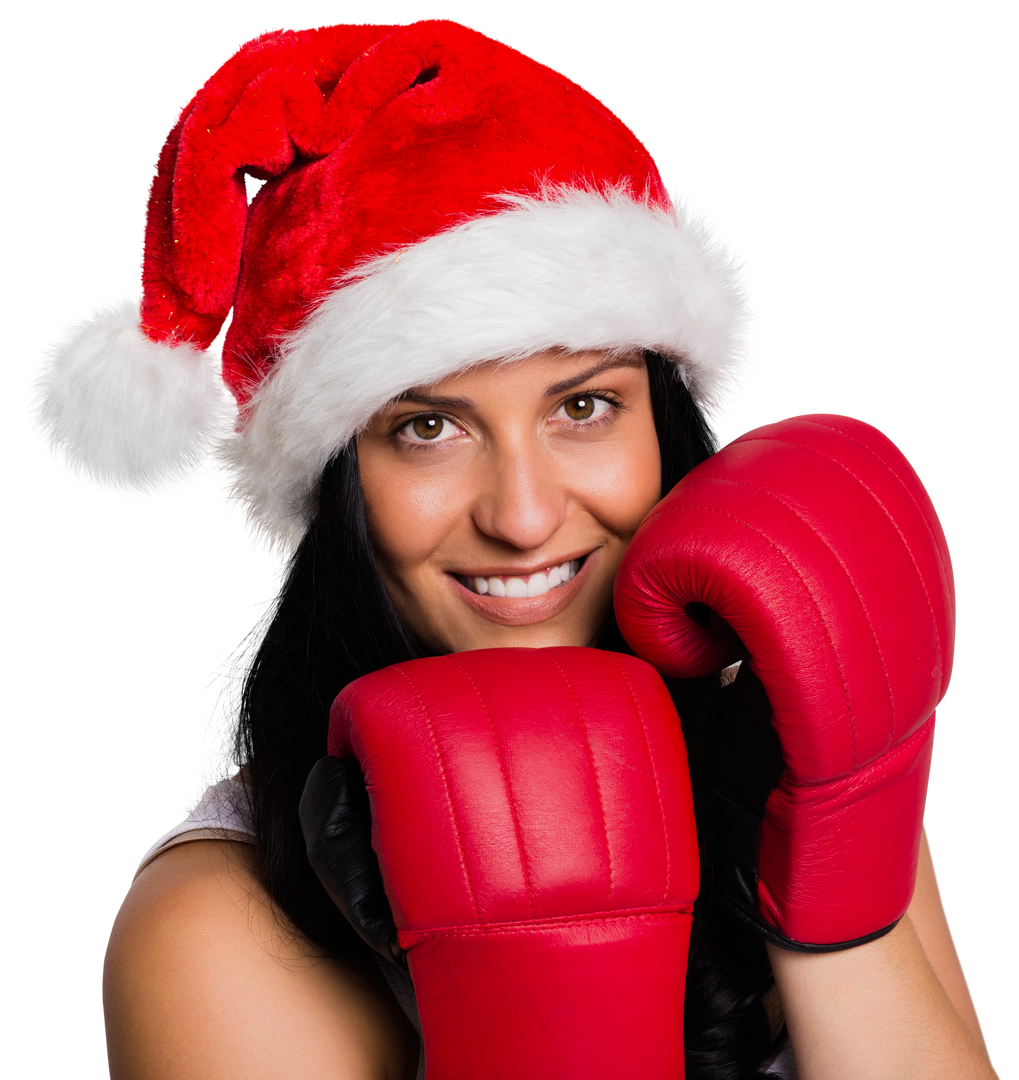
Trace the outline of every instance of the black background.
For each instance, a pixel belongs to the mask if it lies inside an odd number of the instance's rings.
[[[755,246],[771,366],[758,389],[780,416],[811,408],[838,409],[878,422],[904,446],[926,479],[946,522],[959,567],[963,628],[954,688],[942,714],[929,819],[955,925],[1002,1070],[1008,1067],[999,926],[1003,754],[985,760],[1003,725],[993,683],[1005,673],[993,623],[1001,594],[1000,524],[984,502],[987,425],[970,399],[988,393],[993,364],[959,323],[969,287],[961,239],[961,194],[939,200],[937,178],[963,188],[969,181],[952,147],[957,79],[932,43],[884,25],[882,32],[772,19],[752,25],[729,15],[669,26],[649,16],[594,22],[574,14],[553,29],[535,15],[491,16],[470,9],[451,12],[566,70],[608,100],[652,146],[674,149],[693,162],[683,170]],[[243,626],[263,573],[244,561],[242,545],[205,488],[189,499],[141,510],[93,501],[33,460],[9,412],[14,488],[8,527],[9,616],[16,644],[10,672],[9,894],[16,896],[15,937],[26,946],[24,997],[60,1017],[60,1037],[38,1048],[77,1076],[102,1076],[95,978],[108,924],[138,854],[188,801],[205,702],[198,688]],[[135,278],[140,207],[150,161],[175,108],[240,38],[269,23],[304,24],[380,13],[286,3],[233,16],[181,21],[167,12],[61,20],[28,14],[25,54],[14,62],[6,118],[12,299],[11,410],[18,408],[22,365],[63,308]]]

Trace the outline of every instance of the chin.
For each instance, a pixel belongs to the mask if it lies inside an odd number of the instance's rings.
[[[604,617],[596,619],[566,620],[554,619],[542,622],[513,626],[500,625],[483,619],[471,620],[469,625],[458,625],[442,636],[441,652],[454,652],[493,648],[545,648],[575,646],[580,647],[593,645],[604,621]]]
[[[517,629],[508,633],[504,632],[488,635],[464,635],[455,645],[452,651],[466,651],[491,648],[546,648],[570,646],[585,646],[591,643],[596,634],[578,634],[539,628],[528,628],[524,630]]]

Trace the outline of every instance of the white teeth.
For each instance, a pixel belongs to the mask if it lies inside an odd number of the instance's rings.
[[[519,576],[461,577],[461,582],[468,587],[473,586],[474,591],[481,595],[490,595],[494,597],[523,598],[539,596],[570,581],[579,572],[580,560],[572,560],[553,567],[546,571],[534,573],[525,578]]]
[[[546,594],[550,588],[550,583],[547,575],[542,572],[538,572],[529,576],[526,585],[526,596],[533,597]]]

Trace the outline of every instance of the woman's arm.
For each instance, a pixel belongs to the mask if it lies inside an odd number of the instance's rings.
[[[384,988],[321,957],[303,939],[279,923],[255,872],[252,850],[245,844],[223,841],[198,841],[167,850],[138,876],[116,920],[107,955],[103,985],[111,1080],[407,1080],[416,1074],[417,1038]]]
[[[893,931],[874,942],[841,952],[814,955],[767,946],[792,1042],[799,1080],[876,1080],[880,1078],[938,1080],[992,1080],[996,1076],[987,1056],[977,1019],[943,912],[927,842],[923,836],[916,890],[907,913]]]
[[[981,1049],[987,1054],[981,1029],[949,928],[941,900],[925,830],[921,835],[921,845],[916,886],[908,914],[927,960],[955,1010]]]

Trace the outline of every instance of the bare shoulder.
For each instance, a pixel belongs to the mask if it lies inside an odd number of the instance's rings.
[[[227,841],[196,841],[168,850],[137,877],[115,922],[106,960],[104,992],[112,1080],[262,1080],[401,1080],[414,1073],[415,1036],[385,991],[323,956],[277,920],[255,871],[253,851],[245,844]]]

